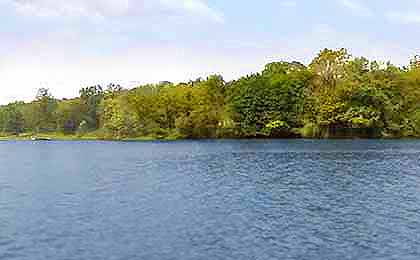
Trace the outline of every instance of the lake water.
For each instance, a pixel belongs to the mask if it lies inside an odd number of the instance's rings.
[[[245,141],[194,141],[127,143],[111,142],[0,142],[0,259],[44,260],[49,259],[71,260],[138,259],[156,260],[277,259],[420,259],[420,141],[337,140],[333,141],[309,140],[249,140]]]

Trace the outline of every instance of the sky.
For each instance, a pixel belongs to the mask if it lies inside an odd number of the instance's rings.
[[[96,84],[118,83],[125,87],[132,87],[142,84],[163,81],[179,82],[220,73],[228,80],[262,70],[266,63],[280,60],[299,61],[307,64],[323,48],[346,48],[355,56],[363,56],[372,59],[392,62],[397,65],[407,65],[411,56],[420,53],[420,0],[258,0],[39,0],[0,0],[0,105],[17,100],[31,101],[40,87],[49,88],[53,95],[58,98],[77,96],[80,88]]]

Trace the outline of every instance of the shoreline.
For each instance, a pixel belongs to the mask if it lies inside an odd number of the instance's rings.
[[[32,141],[36,142],[63,141],[127,141],[125,142],[134,141],[151,141],[166,140],[164,141],[175,140],[173,139],[162,139],[149,137],[127,138],[117,139],[119,138],[106,138],[88,136],[86,137],[71,136],[73,135],[66,136],[44,135],[39,135],[41,136],[37,136],[37,138],[44,139],[50,139],[48,140],[33,140],[32,137],[22,136],[24,137],[14,136],[0,136],[0,141]],[[179,140],[183,140],[181,139],[176,139]]]
[[[197,140],[420,140],[420,137],[391,137],[387,136],[377,137],[360,137],[356,136],[352,137],[326,137],[322,138],[316,137],[295,137],[291,138],[281,137],[230,137],[208,138],[187,138],[157,137],[148,136],[125,138],[108,138],[93,136],[60,135],[46,134],[43,134],[35,136],[41,140],[32,140],[33,135],[11,136],[0,136],[0,142],[7,141],[31,141],[35,142],[68,141],[93,141],[116,142],[139,142],[162,141],[174,141]],[[47,139],[49,140],[42,140]]]

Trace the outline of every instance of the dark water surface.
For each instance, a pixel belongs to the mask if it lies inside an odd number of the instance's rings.
[[[252,141],[194,141],[129,143],[107,142],[57,142],[43,143],[21,142],[0,142],[0,259],[44,260],[48,259],[69,260],[137,259],[154,260],[178,259],[182,260],[255,259],[420,259],[420,142],[411,140],[395,141],[362,140],[356,141],[314,141],[304,140]]]

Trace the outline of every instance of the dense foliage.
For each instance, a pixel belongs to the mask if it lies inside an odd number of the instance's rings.
[[[80,97],[72,99],[56,100],[47,89],[40,89],[34,101],[29,103],[17,102],[0,107],[0,132],[6,135],[28,133],[34,134],[45,133],[59,133],[78,136],[91,135],[101,138],[119,139],[141,137],[166,138],[266,137],[420,137],[420,59],[415,57],[408,67],[400,68],[391,64],[368,60],[362,57],[352,57],[345,49],[335,50],[325,49],[307,66],[297,62],[278,62],[267,64],[262,72],[246,76],[234,81],[225,82],[219,74],[186,83],[174,84],[165,81],[159,84],[142,86],[129,90],[124,89],[117,85],[111,84],[105,89],[100,86],[91,86],[80,90]]]

